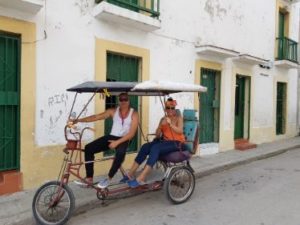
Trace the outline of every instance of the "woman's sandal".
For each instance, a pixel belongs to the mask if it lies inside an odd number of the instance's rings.
[[[140,186],[145,184],[145,182],[138,182],[135,178],[134,180],[130,180],[127,182],[128,186],[132,188],[136,188]]]

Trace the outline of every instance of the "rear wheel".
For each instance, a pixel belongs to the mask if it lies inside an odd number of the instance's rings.
[[[75,205],[75,199],[72,190],[65,184],[61,185],[60,181],[50,181],[41,186],[36,192],[33,199],[32,206],[33,213],[34,217],[38,224],[45,225],[61,225],[66,223],[69,219],[74,209]]]
[[[172,170],[169,175],[164,182],[164,189],[167,199],[174,204],[179,204],[184,202],[188,200],[191,196],[194,190],[195,186],[195,179],[194,175],[190,169],[186,167],[180,167]]]

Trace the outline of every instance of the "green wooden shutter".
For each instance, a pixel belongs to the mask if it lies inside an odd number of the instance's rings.
[[[278,23],[279,27],[278,34],[280,38],[283,38],[284,37],[285,23],[285,14],[283,12],[279,12],[279,25]]]
[[[20,48],[21,38],[18,36],[0,32],[0,171],[18,169],[20,168],[20,155],[19,151],[20,133],[20,88]]]
[[[276,117],[276,133],[277,135],[284,134],[285,132],[285,115],[286,97],[286,84],[284,83],[278,82],[277,85],[277,94]]]
[[[284,59],[284,55],[285,41],[284,35],[285,25],[285,14],[283,12],[279,12],[279,16],[278,31],[278,51],[277,58],[280,59]]]
[[[199,139],[200,143],[218,142],[219,138],[219,123],[220,91],[220,73],[219,71],[203,68],[201,68],[201,85],[207,87],[207,92],[201,94],[200,99],[199,121],[200,133]]]
[[[107,53],[107,81],[134,81],[134,82],[138,81],[139,58],[130,56],[126,56],[118,54],[112,53]],[[118,105],[118,98],[115,96],[111,96],[113,97],[106,98],[106,108],[114,107]],[[138,135],[136,135],[131,142],[128,151],[137,151],[138,141]],[[130,103],[131,107],[138,111],[138,96],[130,96]],[[105,134],[109,134],[111,130],[112,124],[112,120],[110,119],[105,121]],[[113,154],[110,152],[106,154]]]

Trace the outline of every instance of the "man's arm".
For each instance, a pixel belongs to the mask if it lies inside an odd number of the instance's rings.
[[[109,141],[111,142],[109,146],[112,149],[116,148],[118,145],[124,142],[132,139],[135,135],[138,127],[139,119],[138,113],[134,111],[132,115],[132,121],[130,129],[128,133],[129,134],[127,134],[119,139],[114,141]]]
[[[71,120],[73,123],[74,124],[78,122],[92,122],[100,120],[106,119],[110,117],[113,117],[115,110],[116,109],[110,108],[112,109],[107,109],[107,110],[101,113],[86,117],[77,119],[78,120],[73,120],[73,121]]]

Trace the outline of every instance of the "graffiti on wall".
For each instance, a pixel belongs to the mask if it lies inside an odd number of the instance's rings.
[[[61,135],[63,131],[69,116],[73,101],[73,97],[69,94],[65,92],[60,93],[56,93],[52,95],[46,96],[43,106],[39,111],[38,119],[39,117],[38,127],[37,132],[38,130],[37,143],[40,145],[44,145],[55,144],[64,142],[64,135]],[[84,108],[84,104],[75,104],[75,108],[73,113],[71,115],[72,118],[76,118],[79,112]],[[88,109],[86,109],[81,113],[80,117],[84,117],[88,114]]]
[[[44,119],[44,124],[48,129],[52,129],[56,127],[57,123],[61,122],[62,118],[66,118],[66,116],[65,116],[68,112],[67,104],[69,99],[67,93],[59,93],[61,94],[56,94],[47,98],[47,112],[43,109],[40,110],[40,117],[43,121]]]

